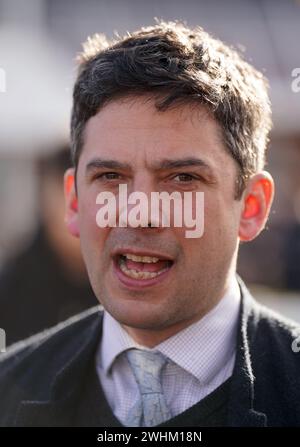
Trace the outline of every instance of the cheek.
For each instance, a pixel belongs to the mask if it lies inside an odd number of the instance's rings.
[[[84,230],[88,230],[94,232],[97,227],[96,218],[97,209],[96,198],[93,194],[88,193],[88,191],[84,191],[84,192],[80,194],[78,203],[79,209],[79,215],[80,229]]]
[[[238,236],[238,220],[235,212],[234,203],[229,204],[220,198],[218,197],[209,197],[207,194],[204,200],[204,232],[202,237],[197,240],[199,248],[206,251],[207,256],[209,256],[208,250],[213,257],[218,253],[222,253],[229,249],[231,251],[236,244]],[[197,244],[196,239],[194,244]]]
[[[99,249],[101,250],[102,247],[107,234],[110,228],[101,228],[97,225],[96,216],[99,207],[96,203],[96,198],[88,196],[85,197],[81,196],[79,203],[79,216],[80,238],[82,247],[88,246],[92,252],[96,251],[99,255]]]

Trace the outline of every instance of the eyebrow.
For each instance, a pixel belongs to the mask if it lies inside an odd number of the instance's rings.
[[[214,177],[214,171],[211,166],[201,159],[194,157],[185,157],[187,158],[175,159],[163,159],[159,161],[153,163],[150,167],[150,169],[155,171],[160,170],[174,169],[178,168],[189,167],[199,167],[206,168],[209,174]],[[86,173],[99,169],[110,169],[129,170],[133,170],[130,164],[111,159],[106,159],[96,158],[88,162],[86,166]]]
[[[94,170],[103,168],[110,169],[124,169],[130,170],[131,168],[130,164],[120,162],[115,160],[103,159],[98,158],[91,160],[86,166],[86,173],[87,173]]]
[[[204,167],[209,169],[212,170],[210,166],[203,160],[198,158],[192,157],[187,157],[189,158],[175,159],[164,159],[156,163],[154,163],[154,169],[169,169],[185,167],[193,166],[200,167]]]

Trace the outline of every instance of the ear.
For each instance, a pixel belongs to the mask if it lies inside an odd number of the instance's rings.
[[[274,195],[274,182],[272,177],[267,171],[263,171],[255,175],[251,178],[243,195],[244,206],[242,211],[239,230],[239,236],[241,241],[249,241],[255,238],[264,228],[268,218]]]
[[[65,206],[65,222],[69,233],[76,237],[79,237],[78,212],[78,206],[77,197],[75,189],[75,172],[74,168],[69,168],[64,175],[64,184]]]

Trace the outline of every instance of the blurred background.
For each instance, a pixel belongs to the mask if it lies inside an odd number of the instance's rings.
[[[292,90],[292,71],[300,65],[300,0],[212,0],[208,2],[203,0],[25,0],[0,0],[0,327],[6,329],[8,344],[50,326],[77,312],[97,303],[88,283],[77,241],[67,235],[63,222],[63,199],[62,178],[64,170],[69,166],[68,139],[72,87],[76,73],[75,57],[88,35],[99,31],[113,38],[115,30],[121,34],[154,22],[154,17],[170,20],[185,20],[189,26],[200,25],[217,37],[245,51],[246,59],[267,76],[270,82],[274,125],[272,133],[267,166],[276,181],[276,197],[267,229],[254,241],[241,247],[238,271],[258,299],[293,319],[300,320],[300,94]]]

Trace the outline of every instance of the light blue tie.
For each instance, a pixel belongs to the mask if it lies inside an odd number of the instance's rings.
[[[161,372],[167,360],[161,353],[136,349],[131,349],[125,353],[131,367],[140,391],[140,398],[130,411],[125,422],[125,426],[155,426],[171,418],[171,414],[165,402],[160,379]]]

